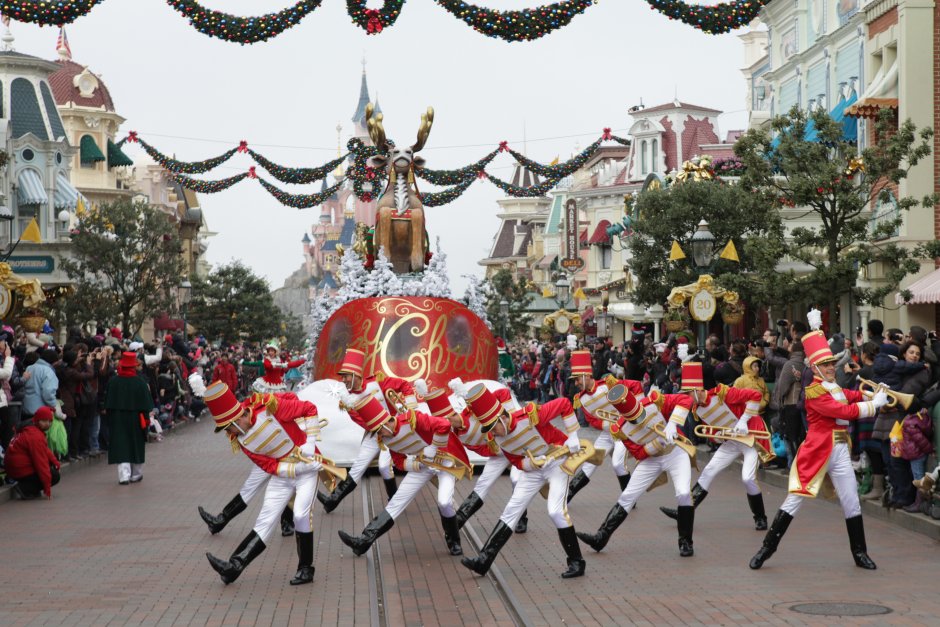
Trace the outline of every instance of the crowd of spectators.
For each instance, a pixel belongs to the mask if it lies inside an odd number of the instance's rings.
[[[187,379],[192,372],[199,371],[208,383],[220,378],[241,397],[250,393],[251,382],[263,373],[261,346],[248,344],[213,350],[202,336],[186,341],[181,333],[173,333],[146,343],[137,338],[125,338],[119,328],[98,328],[93,335],[77,327],[69,330],[65,342],[59,346],[53,340],[52,329],[38,336],[5,325],[0,332],[0,449],[2,481],[12,485],[19,498],[34,498],[43,493],[51,499],[51,486],[58,482],[60,464],[103,455],[109,448],[108,420],[103,405],[108,384],[116,374],[118,362],[125,351],[138,355],[138,376],[145,380],[152,397],[154,409],[149,416],[148,439],[162,442],[164,432],[190,420],[198,421],[206,406],[192,394]],[[291,390],[304,376],[300,369],[294,369],[284,378]],[[45,441],[45,452],[39,445]]]

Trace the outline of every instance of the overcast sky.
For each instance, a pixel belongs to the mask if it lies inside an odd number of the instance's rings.
[[[374,37],[351,23],[344,1],[328,0],[293,29],[266,43],[243,46],[202,36],[162,0],[108,0],[67,28],[74,59],[104,78],[119,114],[127,118],[121,134],[132,129],[160,149],[184,160],[199,160],[219,154],[242,139],[271,159],[287,166],[317,166],[336,155],[336,123],[343,125],[343,144],[350,134],[365,56],[370,89],[379,96],[388,136],[412,144],[422,111],[430,104],[436,111],[431,137],[422,153],[431,168],[461,167],[478,159],[504,139],[521,151],[525,136],[527,155],[544,163],[589,144],[608,126],[624,134],[631,123],[626,109],[642,100],[648,107],[679,99],[727,112],[720,119],[719,135],[746,125],[742,46],[736,33],[709,36],[649,9],[643,0],[601,2],[573,20],[570,25],[536,42],[510,44],[480,35],[429,0],[407,2],[396,24]],[[302,262],[301,237],[318,218],[318,209],[297,210],[282,206],[255,182],[247,180],[220,194],[200,196],[213,237],[206,256],[213,264],[240,258],[277,288]],[[432,242],[440,236],[457,294],[465,288],[464,273],[483,274],[477,260],[486,256],[499,223],[496,217],[499,190],[487,182],[476,182],[458,202],[427,210],[427,226]],[[18,52],[54,59],[58,29],[12,23]],[[204,6],[243,15],[279,10],[294,0],[204,0]],[[245,170],[253,162],[240,154],[205,178],[223,178]],[[540,0],[481,0],[478,4],[498,9],[517,9],[538,4]],[[513,161],[503,154],[490,166],[495,175],[508,177]],[[282,186],[295,194],[319,190],[319,186]]]

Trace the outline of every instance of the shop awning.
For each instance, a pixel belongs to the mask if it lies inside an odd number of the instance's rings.
[[[48,198],[41,179],[38,173],[31,169],[24,169],[17,175],[17,200],[20,205],[40,204],[44,204],[48,203]]]
[[[557,259],[557,255],[550,254],[544,256],[537,262],[536,267],[540,269],[546,269],[550,268],[553,262]]]
[[[123,166],[132,166],[133,162],[121,149],[120,147],[109,139],[107,143],[107,154],[108,168]]]
[[[86,164],[98,162],[106,160],[105,156],[95,142],[92,136],[88,135],[84,135],[80,141],[80,159],[81,163]]]
[[[76,207],[78,199],[80,195],[78,191],[74,188],[64,174],[60,172],[56,177],[56,183],[54,196],[55,206],[56,209],[72,209]]]
[[[610,238],[607,233],[607,229],[611,223],[605,219],[599,222],[589,240],[588,243],[594,245],[605,245],[610,243]]]
[[[898,98],[866,98],[861,101],[846,109],[846,116],[865,118],[876,118],[881,109],[888,108],[897,110],[899,106]]]
[[[169,316],[164,315],[153,319],[154,330],[163,331],[183,331],[183,320],[170,318]]]
[[[579,239],[580,243],[584,244],[585,242],[586,244],[588,231],[589,230],[585,229],[580,233]]]
[[[906,289],[912,293],[912,297],[909,301],[905,301],[900,293],[896,294],[895,299],[897,305],[912,304],[940,304],[940,269],[937,269],[914,282],[909,286]]]

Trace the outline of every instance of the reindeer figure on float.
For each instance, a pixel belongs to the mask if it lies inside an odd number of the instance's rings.
[[[374,114],[374,104],[368,103],[366,110],[368,132],[379,154],[368,159],[367,164],[377,170],[384,170],[387,175],[387,185],[378,201],[374,239],[374,250],[383,248],[397,273],[420,272],[424,270],[428,248],[423,204],[416,185],[414,169],[424,167],[425,160],[416,154],[423,148],[428,138],[433,122],[434,112],[430,106],[422,116],[416,142],[412,147],[398,148],[386,138],[382,113]]]

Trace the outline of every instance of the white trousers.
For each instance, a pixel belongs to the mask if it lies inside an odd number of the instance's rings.
[[[438,484],[437,495],[437,505],[441,516],[448,518],[455,516],[456,512],[453,501],[456,480],[454,476],[446,472],[424,468],[417,471],[409,471],[401,481],[395,495],[387,502],[385,510],[393,519],[397,519],[414,499],[423,486],[436,476]]]
[[[626,450],[625,446],[615,446],[615,443],[609,431],[602,431],[600,435],[595,439],[594,445],[595,449],[606,449],[606,455],[610,455],[612,460],[613,470],[617,476],[622,476],[629,475],[629,471],[625,468]],[[580,468],[588,478],[591,478],[598,466],[590,463],[584,463]]]
[[[348,474],[357,485],[361,482],[362,477],[378,453],[378,468],[383,479],[389,479],[394,477],[394,471],[392,467],[392,460],[391,453],[386,449],[381,449],[376,438],[377,437],[365,433],[360,445],[360,450],[350,469]]]
[[[500,517],[501,521],[513,530],[533,498],[541,489],[543,485],[547,482],[549,486],[549,492],[547,500],[547,508],[549,517],[558,530],[572,526],[567,510],[568,475],[561,469],[561,460],[553,460],[541,469],[530,471],[521,471],[517,480],[514,485],[513,492]]]
[[[751,447],[739,442],[729,440],[722,443],[713,455],[710,461],[702,471],[698,479],[698,484],[707,491],[714,478],[740,456],[743,460],[741,475],[741,480],[744,485],[748,495],[756,495],[762,493],[756,479],[756,474],[759,463],[759,454],[755,447]]]
[[[845,518],[851,518],[861,514],[861,510],[855,473],[852,466],[849,448],[846,443],[835,443],[829,458],[828,473],[842,506]],[[790,493],[779,508],[793,516],[799,511],[806,497]]]
[[[293,495],[294,503],[293,509],[295,530],[299,532],[309,532],[313,530],[312,523],[312,506],[316,494],[319,477],[317,473],[309,473],[293,478],[284,478],[276,476],[271,476],[265,491],[263,504],[254,526],[254,530],[266,545],[274,530],[279,525],[281,514]]]
[[[622,493],[617,502],[625,511],[630,512],[637,500],[659,476],[664,471],[668,473],[673,484],[678,505],[687,506],[692,504],[690,493],[691,473],[691,464],[689,455],[676,445],[670,453],[657,457],[649,457],[638,462],[632,474],[630,482]]]
[[[475,484],[473,490],[481,500],[485,500],[488,493],[510,463],[504,455],[500,454],[489,458]]]
[[[136,480],[142,477],[142,472],[143,464],[119,463],[117,465],[119,482],[126,482],[131,480],[132,478]]]
[[[254,496],[262,490],[272,475],[266,472],[252,462],[250,472],[243,484],[239,492],[242,501],[247,504]]]

